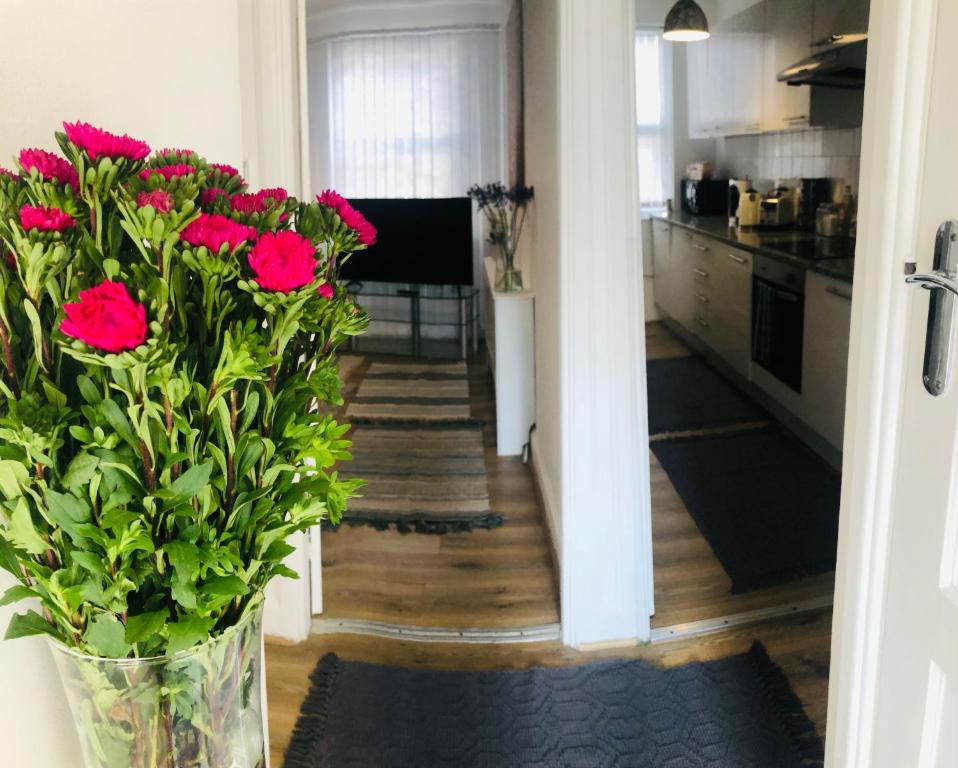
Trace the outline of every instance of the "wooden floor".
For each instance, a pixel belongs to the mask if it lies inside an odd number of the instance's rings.
[[[655,614],[653,618],[653,629],[751,611],[830,598],[834,591],[834,573],[827,573],[795,581],[775,587],[738,594],[730,594],[731,581],[693,520],[664,470],[650,450],[651,477]],[[691,354],[691,350],[661,325],[655,322],[647,326],[647,359],[675,357]]]
[[[470,386],[473,416],[485,419],[486,460],[492,509],[510,517],[504,526],[496,530],[435,536],[346,527],[323,538],[325,616],[425,627],[490,628],[519,627],[558,622],[558,597],[551,552],[540,501],[531,472],[519,459],[496,457],[492,384],[482,364],[470,364]],[[272,766],[279,768],[315,663],[328,651],[344,659],[411,667],[447,669],[508,669],[585,663],[606,658],[644,658],[669,666],[744,652],[754,640],[760,640],[785,672],[820,733],[824,735],[830,643],[830,610],[821,610],[692,639],[590,653],[563,648],[558,642],[510,644],[453,644],[419,643],[352,635],[322,635],[295,646],[267,643],[267,671]],[[729,580],[660,466],[652,456],[653,537],[656,613],[652,625],[657,627],[710,618],[832,594],[831,574],[776,588],[731,596]],[[659,324],[646,326],[649,358],[688,355],[688,349]],[[353,359],[347,398],[369,362]]]
[[[407,534],[364,527],[344,526],[334,533],[324,533],[322,541],[323,558],[324,618],[349,618],[409,626],[488,629],[524,627],[558,622],[558,595],[550,542],[531,470],[517,457],[495,456],[495,414],[491,376],[480,358],[469,364],[471,416],[485,421],[484,436],[491,510],[508,517],[501,528],[443,535]],[[347,404],[371,359],[367,358],[357,365],[354,358],[348,361],[350,370],[345,393]]]

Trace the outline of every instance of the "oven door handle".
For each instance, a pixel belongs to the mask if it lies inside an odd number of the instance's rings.
[[[781,299],[790,303],[796,303],[800,301],[800,295],[792,292],[776,289],[775,293],[776,299]]]

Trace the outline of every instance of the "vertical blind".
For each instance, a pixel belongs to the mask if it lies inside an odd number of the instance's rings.
[[[655,208],[664,207],[666,199],[674,197],[674,182],[672,170],[672,88],[671,49],[668,43],[662,39],[660,30],[637,30],[635,43],[636,81],[637,150],[639,169],[640,202],[642,208]]]
[[[500,180],[503,172],[503,135],[501,98],[500,31],[492,28],[459,28],[352,35],[325,39],[310,45],[310,104],[312,175],[315,186],[331,186],[348,198],[427,198],[464,196],[471,184]],[[486,248],[482,221],[477,215],[473,224],[474,247],[473,264],[474,285],[482,285],[482,261]],[[423,242],[432,248],[442,248],[441,243],[430,243],[425,232]]]

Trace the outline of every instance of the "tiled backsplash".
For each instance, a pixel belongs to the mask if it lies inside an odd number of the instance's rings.
[[[718,142],[718,166],[723,176],[756,178],[760,179],[829,177],[843,179],[857,195],[860,160],[861,128],[829,129],[814,128],[800,131],[789,131],[749,136],[730,137]]]

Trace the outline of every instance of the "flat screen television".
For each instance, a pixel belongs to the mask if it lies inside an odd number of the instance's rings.
[[[341,269],[340,276],[344,281],[372,281],[445,285],[473,285],[473,207],[470,197],[431,199],[351,199],[350,203],[377,228],[377,244],[352,255]]]

